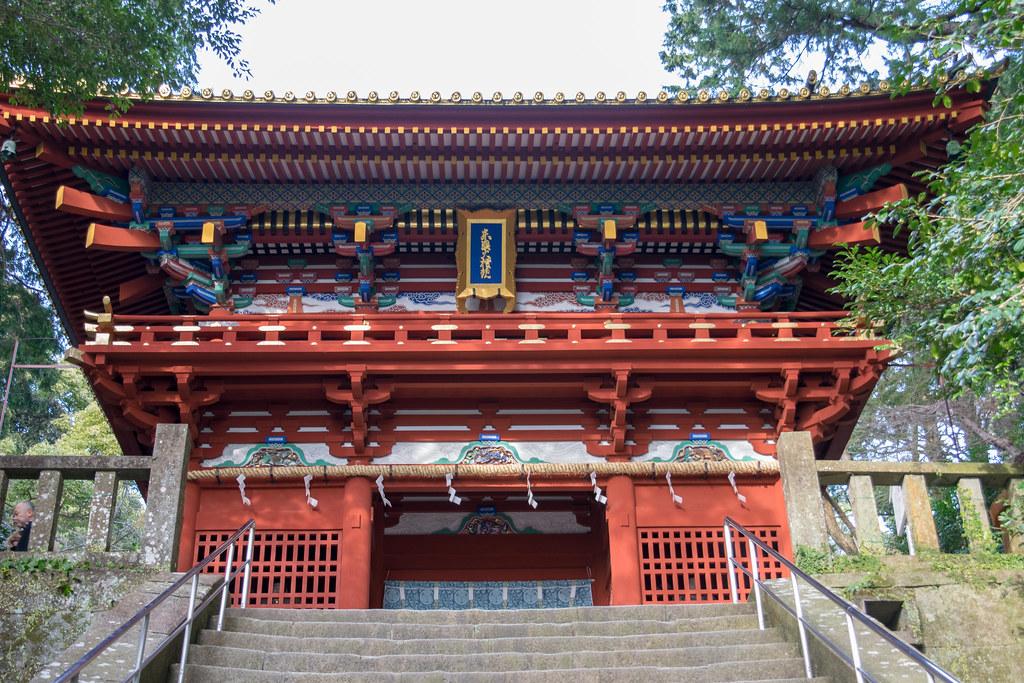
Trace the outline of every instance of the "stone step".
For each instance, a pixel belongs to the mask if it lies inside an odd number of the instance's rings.
[[[234,616],[235,612],[225,618],[224,626],[226,630],[257,634],[311,638],[380,638],[399,639],[492,638],[513,637],[626,636],[630,635],[722,631],[757,628],[756,616],[752,614],[729,615],[673,620],[637,620],[573,621],[557,623],[407,624],[384,621],[348,622],[335,620],[313,621],[272,620],[268,618],[249,616],[261,610],[246,610],[246,617]],[[388,613],[377,611],[373,618],[379,620],[386,619]]]
[[[680,668],[652,667],[611,667],[603,669],[563,669],[540,671],[504,671],[384,673],[343,674],[345,683],[564,683],[620,683],[624,681],[640,681],[653,683],[830,683],[828,678],[804,678],[802,661],[798,659],[774,659],[762,663],[736,662],[717,663],[704,666]],[[316,683],[341,680],[342,672],[326,673],[284,673],[276,671],[258,671],[206,665],[188,664],[184,680],[191,683]],[[174,664],[170,680],[175,680],[178,670]]]
[[[557,653],[481,653],[470,651],[454,651],[443,654],[366,656],[355,654],[311,654],[307,652],[266,652],[262,650],[196,645],[191,650],[189,663],[236,669],[267,670],[289,673],[362,673],[519,671],[538,671],[558,669],[595,669],[647,667],[688,668],[734,664],[738,671],[763,668],[780,660],[787,665],[797,660],[795,649],[790,643],[773,643],[736,645],[724,644],[686,648],[597,651],[576,651]]]
[[[229,616],[259,619],[296,621],[374,622],[440,624],[493,623],[552,623],[594,621],[645,620],[671,620],[755,614],[753,604],[712,603],[708,604],[626,606],[496,610],[469,609],[465,610],[372,610],[253,608],[243,610],[234,607],[227,612]]]
[[[459,638],[447,639],[430,638],[399,640],[384,638],[307,638],[291,636],[274,636],[240,632],[205,630],[200,634],[199,642],[204,645],[254,649],[270,652],[309,652],[329,654],[356,653],[367,656],[406,654],[438,654],[470,651],[483,652],[553,653],[580,650],[596,651],[681,648],[695,647],[717,643],[740,645],[784,642],[781,632],[774,630],[743,629],[732,631],[693,632],[617,636],[533,637],[513,637],[478,639]]]

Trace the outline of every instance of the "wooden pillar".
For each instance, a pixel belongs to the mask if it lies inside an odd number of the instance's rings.
[[[46,470],[40,472],[36,500],[34,504],[34,513],[28,547],[29,551],[36,552],[46,552],[51,550],[55,536],[61,501],[63,485],[63,477],[61,472],[56,470]]]
[[[851,475],[848,492],[856,526],[856,536],[860,549],[879,553],[884,547],[884,541],[879,523],[879,519],[873,484],[870,476],[864,475]]]
[[[605,506],[591,499],[591,517],[594,521],[590,533],[593,552],[591,563],[592,589],[593,605],[598,606],[606,606],[610,604],[610,586],[609,539],[607,528],[606,511]]]
[[[373,502],[374,520],[372,537],[371,560],[372,570],[370,604],[370,608],[382,608],[385,584],[384,546],[385,542],[384,507],[381,501],[375,497]]]
[[[636,522],[636,505],[634,483],[630,477],[623,475],[616,475],[608,479],[607,494],[608,499],[606,514],[608,533],[609,559],[611,579],[610,605],[641,605],[641,588],[639,550]]]
[[[101,471],[95,473],[93,494],[90,509],[86,543],[87,549],[99,552],[105,552],[109,550],[112,528],[113,515],[117,493],[117,476],[115,471]]]
[[[364,609],[369,607],[370,594],[373,524],[372,495],[373,485],[369,479],[364,477],[354,477],[347,480],[344,488],[343,499],[341,553],[341,577],[339,606],[343,608]]]
[[[907,518],[908,532],[908,539],[912,555],[924,550],[938,551],[940,547],[926,482],[924,476],[909,474],[903,477],[902,489]]]
[[[812,439],[809,432],[785,432],[780,435],[777,446],[779,464],[787,517],[794,551],[801,546],[809,547],[820,551],[828,551],[827,534]]]
[[[977,478],[965,478],[958,481],[956,486],[961,519],[965,536],[968,542],[969,549],[972,553],[992,551],[994,546],[981,480]]]

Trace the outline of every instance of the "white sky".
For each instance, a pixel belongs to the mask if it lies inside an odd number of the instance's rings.
[[[550,97],[559,90],[567,94],[626,91],[630,97],[642,89],[652,94],[676,80],[663,70],[658,55],[669,18],[660,10],[664,0],[388,0],[365,2],[346,0],[279,0],[276,6],[253,0],[263,13],[242,28],[244,57],[249,61],[254,77],[249,81],[232,79],[230,71],[209,54],[203,57],[199,85],[217,90],[227,87],[239,93],[248,87],[259,93],[270,88],[279,96],[290,89],[300,96],[311,89],[321,96],[331,89],[341,94],[353,89],[363,97],[372,89],[384,95],[394,89],[404,97],[415,89],[425,96],[436,89],[445,97],[457,90],[465,97],[478,90],[488,96],[498,89],[508,98],[518,89],[530,98],[538,89]]]

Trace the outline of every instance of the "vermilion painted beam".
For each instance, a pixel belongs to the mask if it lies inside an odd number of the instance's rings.
[[[127,304],[138,300],[153,292],[162,288],[164,281],[164,277],[158,274],[156,275],[144,275],[120,284],[118,300],[119,304]]]
[[[67,155],[60,151],[54,146],[45,142],[41,142],[36,148],[35,156],[39,160],[64,168],[72,168],[76,163],[70,159]]]
[[[840,202],[836,208],[836,217],[840,219],[847,218],[859,219],[868,213],[882,207],[885,203],[905,199],[909,196],[907,186],[901,183],[890,187],[874,191],[844,202]]]
[[[160,247],[159,237],[153,233],[93,223],[89,225],[86,237],[85,247],[111,251],[130,251],[134,252],[154,250]]]
[[[131,209],[128,205],[70,187],[62,185],[57,191],[55,208],[64,212],[101,220],[118,221],[128,221],[132,219]]]
[[[865,222],[859,222],[846,225],[827,228],[814,233],[809,237],[808,247],[812,249],[826,249],[834,247],[839,244],[878,244],[880,240],[879,230],[876,224],[868,228]]]

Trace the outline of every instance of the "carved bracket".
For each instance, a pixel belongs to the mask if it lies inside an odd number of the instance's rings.
[[[368,406],[377,405],[385,402],[391,398],[392,387],[388,385],[382,385],[371,387],[365,368],[354,368],[348,371],[349,389],[324,385],[325,397],[329,402],[347,405],[351,411],[352,444],[356,454],[363,454],[366,449],[369,429],[368,418]]]
[[[777,434],[788,431],[809,431],[815,444],[830,437],[842,419],[862,400],[875,384],[884,368],[884,363],[863,362],[855,367],[837,368],[832,371],[831,382],[824,382],[821,378],[805,377],[802,387],[800,371],[795,369],[786,369],[782,371],[783,382],[781,386],[771,386],[767,381],[754,384],[752,388],[754,395],[760,400],[775,405]]]
[[[613,373],[613,384],[609,387],[602,386],[598,380],[591,380],[584,386],[589,400],[609,406],[609,427],[607,439],[611,445],[609,455],[623,456],[629,455],[626,443],[628,428],[628,413],[631,404],[647,401],[651,397],[652,391],[650,384],[642,381],[630,382],[630,369],[615,369]]]

